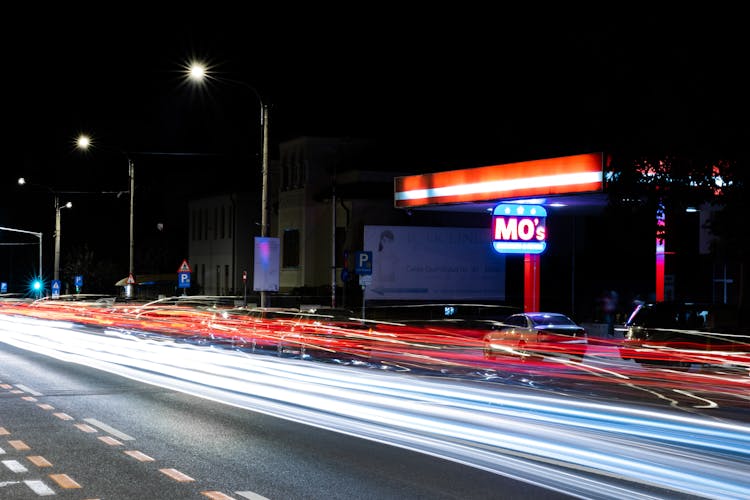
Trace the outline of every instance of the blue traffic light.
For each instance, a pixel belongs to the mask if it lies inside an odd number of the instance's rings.
[[[40,278],[37,278],[33,279],[30,285],[31,292],[37,296],[41,294],[44,290],[44,283],[42,279]]]

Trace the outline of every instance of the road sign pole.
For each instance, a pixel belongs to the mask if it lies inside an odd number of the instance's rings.
[[[363,285],[361,286],[362,290],[362,320],[364,320],[366,319],[365,308],[365,301],[364,296],[365,298],[365,285]]]
[[[243,269],[242,277],[244,288],[244,293],[243,306],[247,308],[247,271]]]

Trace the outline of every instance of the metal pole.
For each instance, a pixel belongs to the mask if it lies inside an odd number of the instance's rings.
[[[332,186],[332,197],[331,201],[332,217],[332,235],[331,242],[332,244],[331,255],[331,307],[336,308],[336,229],[336,206],[335,183],[335,179]]]
[[[55,216],[55,235],[54,233],[55,241],[54,266],[54,280],[59,280],[59,272],[60,250],[61,226],[61,215],[59,203],[59,199],[57,195],[54,196]]]
[[[8,231],[17,232],[34,235],[38,238],[39,256],[39,261],[38,276],[41,280],[43,274],[42,271],[42,261],[43,263],[42,254],[42,249],[43,233],[11,228],[7,227],[0,227],[0,230]]]
[[[134,276],[134,218],[134,192],[135,188],[134,173],[134,163],[128,156],[128,162],[130,186],[129,188],[130,198],[129,241],[129,276]],[[127,284],[129,291],[128,295],[133,296],[133,289],[135,285]]]
[[[261,237],[268,237],[268,169],[268,106],[261,101],[262,149],[262,191],[261,224]],[[260,290],[260,303],[261,307],[267,307],[267,298],[266,291]]]
[[[43,275],[42,270],[42,247],[43,247],[42,243],[43,237],[41,231],[40,233],[36,233],[38,234],[39,244],[39,270],[38,275],[40,279],[41,279]]]

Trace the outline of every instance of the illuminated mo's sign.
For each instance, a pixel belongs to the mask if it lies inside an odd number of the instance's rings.
[[[540,254],[546,249],[546,211],[543,206],[516,204],[499,204],[493,209],[492,226],[492,232],[493,248],[499,253]]]

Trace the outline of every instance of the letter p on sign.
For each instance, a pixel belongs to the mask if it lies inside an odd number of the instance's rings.
[[[355,260],[355,273],[359,275],[372,275],[372,251],[361,251],[356,253]]]

